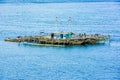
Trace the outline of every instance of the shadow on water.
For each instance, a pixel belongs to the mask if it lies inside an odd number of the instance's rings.
[[[30,44],[18,43],[18,46],[23,47],[28,47],[41,48],[63,48],[67,49],[78,48],[83,48],[94,47],[98,47],[103,46],[101,47],[108,45],[109,47],[109,44],[102,43],[98,44],[93,44],[79,45],[46,45],[48,44],[41,45],[37,44],[39,45]]]

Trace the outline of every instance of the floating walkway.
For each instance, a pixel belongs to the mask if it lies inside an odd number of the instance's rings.
[[[80,45],[91,44],[104,43],[105,41],[110,39],[110,36],[108,35],[102,35],[98,34],[88,35],[84,33],[85,34],[75,34],[71,32],[56,32],[54,33],[46,34],[42,35],[44,34],[37,36],[18,36],[18,37],[14,39],[8,38],[5,39],[6,42],[15,42],[20,43],[22,42],[26,44],[37,45],[47,45],[51,46],[66,45]]]

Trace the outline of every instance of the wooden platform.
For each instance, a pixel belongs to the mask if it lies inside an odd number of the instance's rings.
[[[45,36],[18,36],[18,37],[14,39],[10,39],[10,38],[5,39],[6,42],[15,42],[19,43],[23,42],[34,43],[41,44],[56,45],[78,45],[91,44],[95,44],[100,42],[101,41],[106,41],[104,40],[109,39],[109,36],[107,35],[102,35],[95,37],[97,36],[91,36],[89,35],[85,36],[87,35],[83,36],[85,35],[81,36],[77,35],[78,36],[75,36],[69,39],[60,39],[48,38]]]

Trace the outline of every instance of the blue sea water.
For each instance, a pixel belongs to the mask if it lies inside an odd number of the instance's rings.
[[[0,4],[0,80],[120,80],[120,3],[118,2],[89,2],[84,3],[80,2],[82,3],[49,3],[43,4],[45,3],[37,4],[30,3],[20,4],[21,3],[15,4],[16,3],[12,4],[6,3],[8,4]],[[24,45],[16,43],[12,43],[4,42],[4,39],[7,37],[13,38],[17,36],[35,35],[39,35],[41,31],[42,32],[52,32],[56,31],[55,22],[55,18],[57,15],[59,22],[58,26],[58,31],[71,31],[75,33],[85,33],[83,32],[90,34],[96,33],[103,34],[107,34],[111,35],[110,43],[103,44],[97,45],[77,46],[65,47],[56,47],[36,46],[32,46]],[[68,25],[68,17],[71,17],[71,21],[70,25]]]

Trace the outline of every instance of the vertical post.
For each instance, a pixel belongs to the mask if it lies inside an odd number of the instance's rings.
[[[58,30],[58,17],[56,17],[56,33]]]
[[[71,33],[71,28],[70,24],[71,20],[71,17],[69,17],[68,20],[68,27],[70,30]]]

